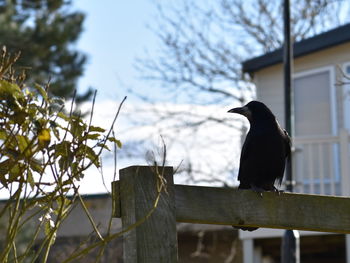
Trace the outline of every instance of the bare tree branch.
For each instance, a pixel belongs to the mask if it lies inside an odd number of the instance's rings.
[[[160,49],[156,56],[145,57],[137,60],[136,65],[144,79],[155,85],[162,88],[166,94],[172,98],[173,107],[148,107],[149,112],[153,115],[154,125],[158,127],[160,133],[164,135],[165,141],[177,141],[182,144],[175,136],[189,130],[189,137],[198,136],[202,129],[219,125],[231,129],[233,134],[241,127],[242,123],[235,123],[224,117],[217,118],[215,114],[199,115],[188,109],[180,110],[176,103],[178,99],[182,104],[203,105],[224,105],[229,107],[243,104],[254,97],[254,86],[249,77],[242,73],[241,63],[248,58],[280,48],[283,42],[282,2],[266,0],[234,0],[204,1],[185,0],[181,1],[158,1],[157,26],[150,29],[159,37]],[[299,41],[337,26],[345,22],[348,17],[340,17],[340,11],[347,6],[345,0],[295,0],[291,2],[293,37],[294,41]],[[204,174],[209,166],[206,160],[202,160],[202,164],[196,166],[189,164],[189,169],[180,169],[193,181],[197,181],[194,174]],[[226,171],[236,172],[228,160],[223,168],[213,164],[208,175],[215,182],[222,179],[213,176],[212,171]],[[220,148],[219,142],[214,139],[203,147],[212,148],[213,153]],[[151,95],[138,94],[147,102],[154,102]],[[190,163],[184,160],[183,165]],[[193,140],[198,146],[199,141]],[[189,154],[186,158],[192,159]],[[208,180],[199,178],[203,181]]]

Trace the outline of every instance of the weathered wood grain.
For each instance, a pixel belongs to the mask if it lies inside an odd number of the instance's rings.
[[[177,240],[176,229],[175,206],[173,182],[173,171],[172,167],[165,167],[164,174],[168,184],[167,193],[163,191],[160,197],[157,207],[148,219],[137,227],[128,232],[124,235],[123,250],[124,263],[132,263],[177,262]],[[119,186],[122,223],[124,229],[140,221],[147,215],[154,205],[157,195],[156,180],[156,176],[153,172],[151,167],[145,166],[134,166],[120,170],[120,182]],[[115,211],[119,211],[116,207]]]
[[[112,195],[112,216],[116,218],[120,218],[121,216],[121,208],[120,191],[120,181],[115,181],[111,183]]]
[[[329,232],[344,233],[350,234],[350,198],[289,193],[281,193],[280,195],[270,192],[263,193],[263,197],[252,191],[226,188],[204,187],[194,186],[174,185],[176,205],[176,218],[178,222],[214,224],[261,227]]]
[[[167,192],[162,192],[158,205],[150,217],[137,227],[127,232],[124,236],[123,250],[125,263],[177,262],[177,249],[176,222],[230,225],[302,230],[343,233],[350,234],[350,198],[342,197],[283,193],[279,194],[270,192],[264,192],[262,197],[250,190],[242,190],[227,188],[173,185],[173,167],[165,167],[165,176],[167,180]],[[113,199],[113,215],[122,218],[123,230],[143,219],[152,208],[157,196],[156,178],[150,166],[133,166],[120,170],[120,181],[112,183]]]

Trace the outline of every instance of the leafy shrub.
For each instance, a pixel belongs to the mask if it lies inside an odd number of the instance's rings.
[[[74,98],[69,110],[65,110],[65,102],[58,98],[52,98],[48,96],[49,84],[43,86],[25,87],[25,74],[18,74],[12,69],[17,57],[6,54],[6,48],[2,51],[0,65],[0,193],[7,198],[0,207],[0,233],[0,262],[34,262],[40,255],[42,262],[46,262],[50,249],[54,243],[58,229],[69,214],[76,200],[80,201],[96,232],[97,236],[102,237],[87,210],[79,193],[79,183],[84,176],[84,172],[91,166],[100,167],[100,157],[103,150],[109,150],[106,144],[109,140],[121,148],[121,142],[111,135],[113,126],[123,102],[121,103],[112,125],[109,130],[92,125],[93,107],[88,121],[84,120],[79,114],[74,113]],[[38,244],[38,237],[43,231],[45,234]],[[41,218],[33,225],[32,218]],[[33,249],[34,245],[38,246],[34,254]]]

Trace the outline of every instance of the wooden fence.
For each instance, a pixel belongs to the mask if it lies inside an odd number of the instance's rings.
[[[350,234],[350,198],[329,196],[284,193],[278,194],[270,192],[263,193],[263,197],[252,191],[227,188],[175,185],[173,181],[173,167],[166,167],[133,166],[120,170],[120,180],[112,183],[113,201],[113,213],[115,217],[121,217],[123,229],[131,228],[124,236],[123,253],[125,263],[177,262],[177,243],[176,222],[198,223],[288,229],[331,232]]]

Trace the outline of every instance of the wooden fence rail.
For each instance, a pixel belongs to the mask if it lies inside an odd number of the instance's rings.
[[[173,171],[172,167],[164,167],[164,174],[167,184],[166,191],[162,191],[156,208],[153,208],[158,195],[157,184],[158,180],[154,167],[142,166],[133,166],[120,170],[120,180],[112,183],[113,201],[113,212],[115,217],[121,217],[123,229],[136,224],[141,224],[124,235],[123,251],[125,263],[138,262],[177,262],[177,245],[176,222],[181,222],[228,225],[302,230],[343,233],[350,234],[350,198],[340,197],[284,193],[278,194],[270,192],[263,193],[263,197],[252,191],[227,188],[174,185],[172,175]],[[153,213],[149,217],[145,218],[152,209]]]

